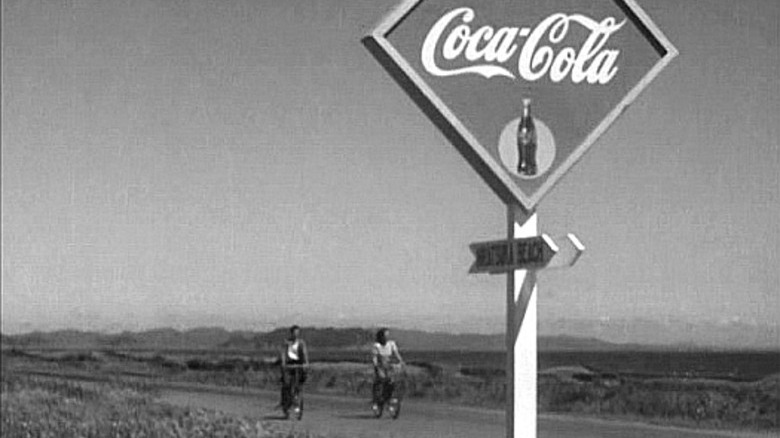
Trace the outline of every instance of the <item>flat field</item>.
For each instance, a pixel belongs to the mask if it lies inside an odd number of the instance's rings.
[[[746,382],[759,380],[775,373],[780,373],[780,351],[749,351],[745,352],[713,351],[568,351],[538,352],[538,366],[540,371],[556,367],[583,366],[596,372],[638,377],[670,377],[715,379]],[[407,362],[431,364],[473,372],[481,370],[503,374],[507,355],[501,351],[471,352],[448,351],[438,352],[411,351],[404,354]],[[368,355],[362,352],[328,351],[321,351],[313,353],[314,359],[322,361],[368,361]]]

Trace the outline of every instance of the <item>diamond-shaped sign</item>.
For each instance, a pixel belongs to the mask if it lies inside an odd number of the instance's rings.
[[[387,16],[363,42],[373,54],[465,157],[504,202],[523,206],[527,210],[533,210],[540,200],[649,83],[677,55],[677,51],[633,0],[406,0]]]

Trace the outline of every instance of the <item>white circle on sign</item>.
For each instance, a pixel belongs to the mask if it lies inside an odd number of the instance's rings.
[[[528,180],[537,178],[545,174],[551,167],[555,157],[556,149],[555,140],[549,127],[540,120],[534,117],[533,120],[536,131],[537,139],[537,149],[535,157],[536,158],[537,170],[534,175],[529,175],[518,172],[518,167],[519,155],[517,141],[517,134],[520,118],[513,119],[504,127],[500,135],[498,148],[501,161],[505,168],[510,171],[512,175],[518,178]]]

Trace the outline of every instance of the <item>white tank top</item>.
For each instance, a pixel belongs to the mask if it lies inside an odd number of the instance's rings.
[[[287,344],[287,356],[289,359],[296,360],[296,361],[300,359],[299,351],[300,343],[299,341],[295,341],[297,342]]]
[[[397,346],[394,341],[388,340],[384,346],[377,342],[375,342],[373,347],[374,351],[374,354],[378,355],[381,363],[385,364],[389,363],[391,358],[394,353],[398,351]]]

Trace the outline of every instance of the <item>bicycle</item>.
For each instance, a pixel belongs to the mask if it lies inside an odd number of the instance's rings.
[[[304,400],[302,390],[302,374],[309,365],[283,365],[282,370],[283,375],[282,382],[282,409],[285,419],[289,419],[291,409],[296,420],[302,420],[304,406]],[[288,373],[288,370],[292,370],[292,373]]]
[[[384,373],[384,377],[376,376],[373,391],[373,399],[372,410],[375,417],[380,418],[383,414],[385,406],[386,407],[392,419],[396,419],[400,416],[401,400],[403,393],[403,377],[405,372],[402,364],[394,364],[383,369]]]

